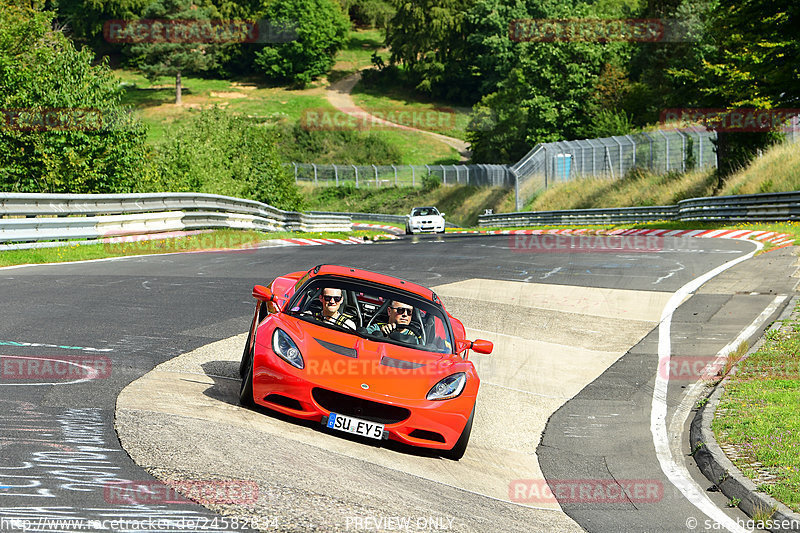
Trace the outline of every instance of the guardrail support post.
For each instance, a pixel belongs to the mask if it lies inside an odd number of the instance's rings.
[[[338,170],[335,164],[331,165],[333,166],[335,177],[335,181],[337,188],[339,185]]]
[[[395,165],[391,165],[392,168],[394,172],[394,185],[397,186],[397,167],[396,169]]]
[[[379,188],[379,184],[378,171],[376,165],[373,164],[372,166],[374,170],[375,178],[376,188]]]
[[[317,184],[317,169],[316,164],[312,164],[312,166],[314,174],[314,181],[315,187]]]
[[[298,180],[298,164],[293,162],[292,164],[294,167],[294,175],[295,181],[297,184]]]
[[[356,188],[360,187],[359,186],[358,179],[358,170],[356,166],[354,165],[350,165],[353,166],[355,174],[355,180]]]

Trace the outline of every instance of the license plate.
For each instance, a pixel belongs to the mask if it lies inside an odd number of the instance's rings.
[[[384,425],[355,418],[335,413],[331,413],[326,424],[328,428],[330,428],[349,433],[380,440],[383,438],[384,429]]]

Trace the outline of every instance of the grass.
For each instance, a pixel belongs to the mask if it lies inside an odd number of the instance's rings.
[[[355,86],[352,93],[354,102],[360,107],[373,114],[392,122],[464,140],[466,139],[466,129],[469,122],[471,109],[462,107],[454,107],[442,102],[437,102],[412,93],[407,89],[399,86],[383,85],[376,87],[362,83]]]
[[[193,76],[182,76],[182,106],[175,106],[175,80],[164,77],[153,84],[137,71],[121,69],[114,70],[124,90],[123,103],[132,106],[139,117],[148,128],[148,142],[155,143],[162,141],[168,134],[171,125],[185,120],[198,110],[215,106],[252,117],[259,117],[269,122],[300,123],[307,112],[331,113],[335,110],[326,98],[326,87],[329,82],[371,65],[372,52],[381,50],[384,38],[379,30],[367,29],[353,31],[347,44],[339,53],[335,66],[328,79],[319,81],[307,89],[294,89],[266,84],[251,78],[242,78],[230,80],[210,79]],[[373,129],[369,131],[398,149],[402,156],[395,164],[451,164],[459,161],[459,155],[455,149],[416,132],[391,129]],[[376,94],[376,104],[388,109],[399,105],[389,98],[383,103]],[[381,55],[388,57],[386,52],[382,50]],[[300,161],[306,163],[321,161]]]
[[[331,73],[328,77],[329,81],[333,82],[353,72],[372,66],[372,55],[375,51],[388,63],[389,52],[384,47],[384,36],[383,31],[376,29],[360,29],[351,32],[349,40],[341,51],[336,55],[336,62]]]
[[[800,445],[800,388],[800,321],[795,317],[783,323],[781,329],[769,332],[761,348],[739,363],[737,370],[729,379],[713,422],[713,429],[719,443],[733,445],[737,455],[731,459],[743,473],[756,481],[760,490],[771,495],[796,511],[800,511],[800,454],[796,453]],[[795,314],[800,310],[799,304],[795,309]]]
[[[743,194],[751,194],[781,191],[794,191],[800,189],[800,157],[797,144],[787,143],[766,150],[762,156],[754,160],[747,167],[728,179],[720,194],[726,195]]]
[[[706,196],[792,191],[800,190],[800,151],[797,144],[787,143],[771,147],[748,166],[726,179],[720,189],[713,171],[695,171],[682,174],[674,172],[665,174],[655,174],[642,170],[632,172],[620,179],[590,178],[577,179],[556,184],[543,191],[536,190],[542,185],[538,178],[530,179],[521,184],[521,196],[526,199],[522,211],[544,211],[551,210],[666,205],[672,205],[681,200]]]
[[[297,122],[308,109],[332,111],[333,107],[328,102],[321,87],[302,90],[289,90],[284,88],[258,84],[246,79],[233,81],[201,78],[189,76],[182,77],[183,94],[181,107],[174,105],[175,98],[174,81],[163,79],[154,84],[134,71],[120,69],[115,71],[124,87],[123,103],[133,107],[141,119],[148,127],[148,141],[155,142],[163,139],[170,124],[184,120],[197,110],[217,106],[242,114],[271,120]]]
[[[525,204],[524,211],[542,211],[566,209],[581,209],[611,207],[672,205],[683,199],[712,195],[717,180],[711,171],[696,171],[683,174],[676,173],[654,174],[643,171],[636,171],[620,179],[590,178],[577,179],[558,184],[535,196]]]
[[[402,155],[401,160],[396,164],[411,165],[434,164],[453,164],[458,162],[460,158],[457,150],[441,142],[431,139],[420,133],[395,129],[378,129],[369,131],[398,148]]]
[[[136,236],[120,237],[109,243],[87,244],[67,243],[59,247],[0,251],[0,266],[80,261],[129,256],[198,251],[217,251],[228,250],[232,252],[245,253],[254,250],[258,244],[268,240],[290,238],[336,238],[345,239],[349,237],[374,238],[383,232],[368,230],[361,230],[348,233],[336,232],[315,233],[277,232],[269,233],[235,230],[217,230],[208,232],[181,237],[147,240],[140,240]]]

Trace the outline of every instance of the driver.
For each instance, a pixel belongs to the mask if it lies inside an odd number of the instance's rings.
[[[352,316],[339,310],[343,299],[342,290],[337,288],[324,288],[319,297],[322,304],[322,310],[312,314],[316,319],[355,330],[356,326]]]
[[[367,334],[374,334],[380,331],[384,336],[409,343],[420,344],[421,340],[417,334],[409,327],[411,321],[414,308],[407,304],[393,300],[387,308],[388,318],[388,323],[377,323],[370,325],[367,329]]]

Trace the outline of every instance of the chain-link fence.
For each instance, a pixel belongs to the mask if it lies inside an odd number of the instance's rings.
[[[339,186],[349,182],[357,187],[382,187],[391,186],[422,187],[425,179],[435,178],[446,186],[458,184],[485,187],[513,187],[513,177],[506,165],[479,164],[475,165],[348,165],[291,163],[296,183],[311,183],[318,186]]]
[[[656,173],[666,173],[672,171],[684,172],[692,169],[715,168],[717,164],[714,142],[717,133],[698,128],[694,130],[659,130],[628,135],[586,140],[566,141],[538,144],[521,160],[510,168],[518,178],[516,206],[519,211],[528,198],[551,185],[581,177],[605,177],[613,179],[621,177],[634,168],[647,169]]]

